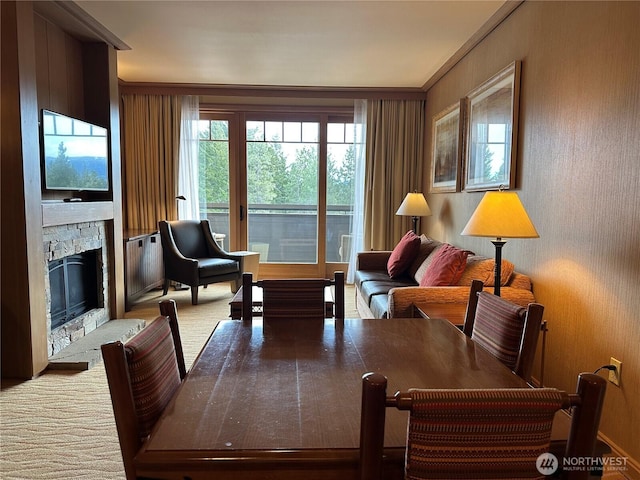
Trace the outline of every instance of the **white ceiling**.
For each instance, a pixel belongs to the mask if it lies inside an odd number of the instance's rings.
[[[416,1],[165,1],[150,0],[126,1],[89,1],[75,2],[132,49],[118,51],[118,77],[127,82],[143,82],[320,87],[420,88],[457,51],[466,43],[505,2],[501,0],[495,1],[430,0]]]

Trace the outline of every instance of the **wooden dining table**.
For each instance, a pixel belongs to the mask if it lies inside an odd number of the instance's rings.
[[[264,324],[259,318],[249,322],[234,320],[220,321],[200,353],[179,389],[135,459],[138,475],[154,478],[190,479],[203,478],[228,479],[356,479],[358,472],[361,399],[361,377],[367,372],[379,372],[388,377],[388,395],[413,387],[430,388],[478,388],[529,387],[525,382],[446,320],[414,318],[327,320],[315,322],[293,320]],[[402,478],[408,413],[388,408],[385,433],[385,478]]]

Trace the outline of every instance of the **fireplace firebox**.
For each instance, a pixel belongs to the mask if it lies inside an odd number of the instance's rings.
[[[84,252],[68,256],[49,262],[49,276],[51,296],[51,330],[61,326],[79,316],[99,306],[99,300],[98,287],[102,288],[102,272],[98,270],[100,250],[89,250]]]

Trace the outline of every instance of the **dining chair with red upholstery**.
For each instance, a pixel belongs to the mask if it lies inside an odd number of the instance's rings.
[[[523,379],[529,382],[531,378],[536,349],[543,319],[544,306],[537,303],[530,303],[526,308],[490,293],[482,291],[483,283],[478,280],[474,280],[471,286],[463,330],[465,334],[491,353]]]
[[[360,480],[378,480],[382,478],[383,464],[385,413],[387,406],[409,411],[405,464],[405,478],[409,480],[469,478],[497,479],[544,478],[560,467],[562,460],[539,456],[549,454],[554,418],[558,410],[573,407],[571,428],[564,453],[565,458],[594,458],[597,435],[607,381],[594,374],[580,374],[578,378],[577,393],[571,394],[552,388],[468,389],[411,389],[405,392],[398,392],[392,397],[386,397],[387,377],[378,373],[368,373],[363,376],[360,449]],[[586,480],[590,473],[587,468],[579,470],[561,471],[563,478]],[[547,458],[546,462],[538,464],[538,458]]]
[[[254,316],[253,307],[253,285],[262,289],[262,316],[264,321],[288,319],[326,319],[325,292],[325,287],[334,286],[334,311],[333,316],[337,319],[344,319],[344,272],[338,272],[334,273],[334,280],[319,278],[281,279],[265,279],[254,282],[251,273],[243,273],[243,304],[242,315],[244,320],[249,320]]]
[[[161,314],[141,331],[124,344],[120,340],[102,345],[101,349],[108,381],[116,425],[127,480],[137,479],[134,459],[156,422],[175,393],[186,373],[179,332],[175,304],[173,300],[160,301]]]

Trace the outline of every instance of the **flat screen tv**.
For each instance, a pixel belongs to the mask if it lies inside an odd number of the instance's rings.
[[[108,133],[106,128],[95,125],[51,111],[43,109],[41,122],[42,169],[43,186],[45,190],[82,191],[109,191]]]

